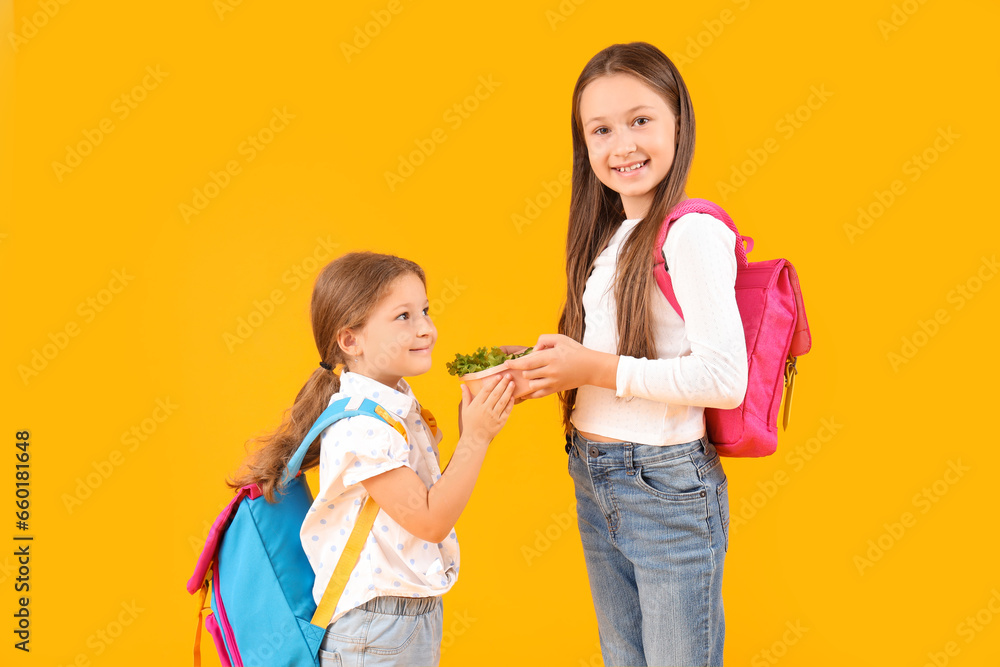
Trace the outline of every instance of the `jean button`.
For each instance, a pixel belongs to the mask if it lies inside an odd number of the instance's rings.
[[[589,449],[589,453],[591,457],[595,457],[599,456],[600,452],[596,446],[591,446]]]

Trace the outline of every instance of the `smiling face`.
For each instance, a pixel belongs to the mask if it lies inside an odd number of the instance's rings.
[[[372,312],[365,325],[359,329],[343,331],[337,339],[349,357],[347,366],[350,371],[362,374],[390,387],[395,387],[402,377],[419,375],[431,369],[431,353],[437,337],[437,331],[428,313],[429,305],[424,284],[418,276],[408,272],[394,281],[387,293]]]
[[[637,78],[626,74],[616,74],[597,77],[584,88],[580,97],[579,111],[591,166],[599,181],[620,194],[628,219],[642,218],[649,210],[657,186],[666,176],[672,167],[677,141],[677,119],[664,99],[651,88]]]

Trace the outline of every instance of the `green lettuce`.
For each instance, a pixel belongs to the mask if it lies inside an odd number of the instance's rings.
[[[488,352],[485,347],[481,347],[474,354],[464,355],[456,353],[455,360],[446,364],[449,374],[461,376],[491,368],[511,359],[523,356],[531,352],[533,348],[529,347],[522,352],[513,354],[506,354],[498,347],[492,347]]]

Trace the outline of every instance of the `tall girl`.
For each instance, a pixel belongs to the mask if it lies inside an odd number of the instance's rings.
[[[434,436],[405,377],[428,372],[437,333],[429,315],[424,272],[417,264],[399,257],[369,253],[348,253],[329,264],[319,274],[312,297],[312,326],[320,361],[278,430],[261,438],[243,476],[230,484],[236,487],[256,482],[271,501],[290,457],[325,407],[342,398],[373,400],[404,426],[406,437],[380,419],[359,415],[335,422],[309,449],[300,469],[320,468],[318,491],[300,531],[302,545],[316,575],[313,595],[318,605],[369,494],[381,508],[337,606],[321,646],[320,663],[324,666],[438,665],[442,632],[441,595],[453,587],[459,572],[459,545],[453,527],[469,499],[490,442],[504,425],[512,407],[513,384],[508,375],[483,389],[473,400],[463,384],[460,437],[450,463],[442,474],[437,446],[442,434]]]
[[[690,96],[677,69],[661,51],[645,42],[609,46],[590,60],[577,80],[572,101],[573,175],[566,257],[567,293],[558,333],[541,335],[532,355],[507,363],[525,371],[535,398],[559,392],[585,559],[598,621],[602,651],[606,665],[722,665],[725,628],[721,590],[728,535],[727,481],[718,454],[705,435],[704,407],[733,408],[742,402],[748,381],[744,334],[735,299],[736,236],[723,222],[707,214],[689,213],[676,220],[661,249],[685,318],[681,319],[658,290],[653,273],[653,244],[668,212],[687,197],[685,188],[694,152],[695,124]]]

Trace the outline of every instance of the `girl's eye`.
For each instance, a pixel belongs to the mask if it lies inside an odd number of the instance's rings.
[[[426,316],[430,315],[429,314],[429,306],[427,307],[425,307],[422,312]]]
[[[396,318],[397,320],[402,319],[409,319],[409,313],[407,312],[403,312],[405,313],[402,313]]]
[[[608,128],[604,127],[598,127],[594,132],[594,133],[599,135],[603,135],[609,132],[610,131]]]
[[[645,117],[640,117],[635,120],[634,123],[638,125],[644,125],[648,123],[650,119]]]

